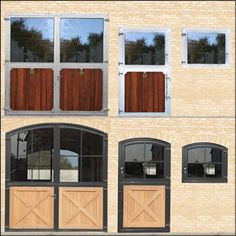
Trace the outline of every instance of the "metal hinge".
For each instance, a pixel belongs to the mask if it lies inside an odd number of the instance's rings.
[[[118,113],[120,113],[124,112],[124,111],[120,109],[119,108]]]
[[[166,224],[167,227],[171,226],[169,225],[171,224]]]
[[[109,112],[111,110],[109,108],[105,108],[100,111],[106,112]]]
[[[181,33],[181,35],[182,37],[188,35],[185,33]]]
[[[171,178],[167,176],[166,175],[166,179],[170,180]]]
[[[5,64],[6,63],[10,62],[10,60],[5,60]]]
[[[186,64],[186,61],[181,61],[182,64]]]
[[[166,187],[166,190],[170,190],[170,187]]]
[[[171,81],[171,78],[166,75],[166,79],[170,81]]]
[[[124,74],[121,72],[118,73],[119,76]]]
[[[108,18],[105,19],[106,22],[110,22],[110,19]]]
[[[171,100],[171,97],[170,96],[166,96],[165,99],[167,100]]]
[[[105,61],[103,62],[108,64],[108,61]]]
[[[11,19],[9,18],[4,18],[4,21],[9,21]]]
[[[123,65],[123,62],[118,62],[118,65]]]
[[[123,36],[125,34],[121,32],[118,33],[119,36]]]

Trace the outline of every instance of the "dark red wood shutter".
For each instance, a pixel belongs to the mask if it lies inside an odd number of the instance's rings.
[[[37,111],[50,111],[53,107],[53,71],[50,69],[43,69],[39,68],[35,69],[25,68],[13,68],[10,73],[10,108],[13,110],[21,110],[30,111],[28,110]]]
[[[147,73],[139,72],[128,72],[125,76],[125,112],[165,112],[165,75],[161,72],[145,72]]]
[[[103,107],[103,73],[101,69],[82,69],[84,70],[76,69],[62,69],[60,73],[61,77],[60,82],[60,109],[64,111],[101,111]]]

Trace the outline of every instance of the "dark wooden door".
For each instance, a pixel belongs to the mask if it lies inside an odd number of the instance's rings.
[[[103,73],[101,69],[82,69],[84,70],[76,69],[62,69],[60,75],[61,76],[60,83],[60,109],[64,111],[101,111],[103,107]]]
[[[42,111],[47,111],[53,109],[53,71],[50,69],[43,69],[39,68],[35,69],[25,68],[13,68],[10,73],[10,108],[13,110],[22,110],[29,111],[27,110]]]
[[[125,76],[125,112],[165,112],[165,75],[161,72],[128,72]]]

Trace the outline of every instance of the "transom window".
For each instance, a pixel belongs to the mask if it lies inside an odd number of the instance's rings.
[[[227,182],[227,148],[220,145],[209,143],[195,143],[183,147],[183,182]]]
[[[7,41],[6,68],[6,114],[55,114],[93,114],[102,115],[107,114],[107,68],[108,64],[107,57],[107,18],[100,16],[89,16],[65,16],[60,17],[56,16],[48,17],[10,17],[7,23],[9,31]]]
[[[120,77],[119,90],[120,90],[119,97],[119,114],[123,116],[137,116],[150,115],[159,116],[168,115],[170,111],[169,109],[170,103],[170,93],[169,89],[170,85],[169,51],[169,30],[141,29],[122,29],[119,34],[120,36],[120,52],[119,73]]]
[[[105,134],[99,133],[81,128],[83,129],[67,126],[52,126],[50,127],[46,127],[31,129],[15,133],[10,136],[10,147],[8,155],[10,159],[10,181],[20,181],[24,182],[28,181],[69,182],[102,182],[104,178],[104,165],[106,160],[104,160],[106,154],[105,145]]]
[[[210,31],[204,30],[200,31],[196,30],[184,30],[183,37],[184,50],[184,54],[183,63],[191,65],[202,65],[200,64],[209,65],[224,65],[229,64],[229,31],[225,30],[219,31],[221,30],[208,30]]]

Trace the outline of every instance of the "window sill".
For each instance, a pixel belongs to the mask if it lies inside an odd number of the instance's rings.
[[[119,116],[122,117],[170,117],[170,113],[168,112],[119,112]]]

